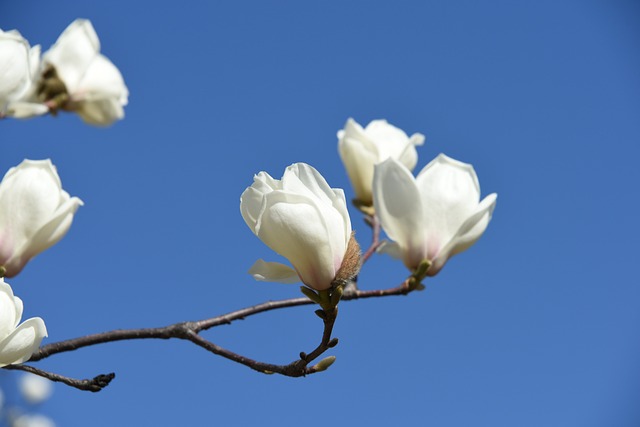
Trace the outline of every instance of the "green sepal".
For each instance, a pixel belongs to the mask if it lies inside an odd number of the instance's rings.
[[[311,300],[317,304],[321,304],[321,300],[319,295],[311,289],[305,286],[301,286],[300,288],[301,292]]]

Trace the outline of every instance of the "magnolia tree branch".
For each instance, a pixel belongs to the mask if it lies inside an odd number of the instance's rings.
[[[114,330],[53,343],[42,346],[30,357],[29,362],[36,362],[56,354],[63,353],[94,345],[124,340],[151,339],[180,339],[188,341],[210,352],[246,366],[260,372],[270,374],[275,373],[292,377],[298,377],[326,370],[333,362],[336,357],[330,356],[313,365],[309,366],[316,359],[338,343],[338,339],[331,337],[338,311],[337,306],[337,298],[333,305],[324,306],[315,312],[323,321],[324,326],[322,338],[318,346],[309,353],[301,352],[298,359],[286,365],[279,365],[261,362],[233,352],[210,341],[201,336],[200,332],[261,313],[283,308],[315,304],[317,303],[306,297],[296,298],[266,302],[218,316],[201,320],[176,323],[164,327]],[[26,365],[9,365],[5,369],[25,371],[83,390],[96,392],[107,386],[114,377],[114,373],[99,375],[91,379],[74,379]],[[423,288],[417,286],[421,279],[411,276],[397,287],[375,290],[360,290],[355,286],[347,286],[341,296],[343,301],[408,294],[414,290]],[[380,224],[375,216],[369,214],[364,221],[373,228],[372,244],[362,257],[362,263],[366,262],[380,245]]]
[[[44,345],[32,355],[29,362],[36,362],[57,354],[76,350],[81,348],[115,341],[145,339],[181,339],[189,341],[217,355],[249,367],[257,371],[270,374],[275,373],[292,377],[298,377],[324,370],[333,362],[333,358],[327,358],[312,366],[308,365],[330,348],[334,347],[338,341],[330,337],[335,320],[335,315],[323,319],[324,329],[321,342],[314,350],[307,354],[302,351],[300,358],[286,365],[279,365],[261,362],[238,354],[217,345],[201,336],[199,332],[218,326],[230,324],[234,321],[243,319],[264,312],[290,307],[316,304],[307,297],[274,301],[270,301],[238,310],[216,317],[195,321],[175,323],[164,327],[114,330]],[[48,372],[26,365],[11,365],[3,368],[29,372],[82,390],[99,391],[115,377],[113,373],[97,376],[92,379],[79,380]],[[396,287],[376,290],[354,290],[343,295],[342,301],[401,295],[405,295],[412,291],[408,279]]]

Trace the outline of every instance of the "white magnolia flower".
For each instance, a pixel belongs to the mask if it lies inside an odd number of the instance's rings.
[[[19,273],[30,259],[59,241],[68,231],[77,208],[83,204],[79,198],[70,196],[61,186],[61,181],[51,160],[25,160],[16,167],[11,168],[0,183],[0,271],[4,267],[6,277],[12,277]]]
[[[424,144],[425,136],[417,132],[410,137],[402,130],[392,125],[388,124],[386,120],[375,120],[371,122],[364,128],[350,117],[346,123],[344,129],[339,131],[337,135],[339,140],[338,145],[339,153],[347,172],[355,192],[357,200],[365,205],[372,205],[372,184],[375,165],[389,158],[397,159],[412,171],[417,163],[417,153],[415,146]]]
[[[128,91],[120,72],[109,59],[100,53],[100,43],[97,35],[90,21],[83,19],[77,19],[65,29],[56,42],[43,56],[45,70],[52,66],[55,71],[50,77],[51,81],[62,80],[69,98],[62,106],[65,110],[76,111],[86,123],[97,125],[108,125],[124,117],[123,107],[128,103]]]
[[[43,338],[47,336],[47,331],[43,320],[38,317],[29,319],[20,324],[23,310],[23,304],[20,298],[14,296],[12,288],[0,277],[0,367],[12,364],[18,364],[27,361],[39,346]]]
[[[0,116],[9,116],[24,118],[46,113],[48,109],[45,105],[29,102],[28,99],[34,94],[36,85],[35,80],[39,67],[40,45],[31,47],[18,31],[14,30],[3,32],[0,28]]]
[[[30,373],[26,373],[21,375],[18,381],[18,386],[21,393],[28,402],[32,404],[38,404],[48,399],[51,395],[53,391],[53,386],[51,381],[42,377]]]
[[[22,414],[15,419],[12,424],[12,427],[56,427],[55,423],[49,418],[43,415],[39,414]]]
[[[249,270],[256,280],[289,283],[301,281],[307,286],[316,290],[325,290],[330,288],[334,279],[346,279],[354,275],[359,267],[359,249],[352,235],[351,225],[343,190],[331,188],[317,170],[305,163],[296,163],[287,168],[281,180],[276,180],[264,171],[253,177],[255,182],[242,193],[240,207],[243,218],[251,230],[270,248],[290,261],[294,269],[279,263],[269,263],[259,260]]]
[[[381,248],[381,252],[386,252],[395,257],[400,258],[409,269],[415,270],[424,259],[432,263],[426,275],[432,276],[438,273],[450,257],[467,249],[479,239],[488,225],[495,207],[497,196],[494,192],[480,201],[480,186],[475,172],[472,166],[440,154],[437,158],[432,161],[414,178],[409,170],[398,161],[390,159],[376,166],[373,186],[375,211],[379,216],[383,228],[393,243],[388,242]]]

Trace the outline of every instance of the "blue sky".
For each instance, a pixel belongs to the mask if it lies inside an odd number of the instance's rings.
[[[132,2],[118,1],[3,2],[0,6],[0,28],[19,29],[30,42],[48,48],[67,25],[79,16],[92,20],[107,56],[120,68],[131,93],[125,119],[108,129],[90,128],[73,115],[0,123],[0,171],[27,159],[52,158],[67,190],[85,200],[66,239],[34,260],[11,284],[25,303],[25,316],[43,316],[51,333],[46,343],[110,329],[153,326],[209,317],[268,300],[299,296],[298,287],[254,282],[246,272],[256,258],[276,258],[248,229],[239,214],[239,196],[261,169],[279,178],[288,164],[304,160],[318,169],[332,186],[345,188],[349,199],[353,194],[337,153],[336,132],[350,116],[363,124],[382,117],[410,133],[423,132],[428,140],[419,150],[418,171],[440,152],[474,165],[484,194],[499,193],[497,208],[487,232],[473,248],[451,260],[439,275],[426,281],[427,291],[404,297],[342,303],[335,333],[341,342],[331,353],[338,359],[328,372],[301,379],[262,375],[182,342],[148,341],[109,344],[56,356],[38,363],[39,367],[81,378],[115,370],[117,378],[103,393],[91,394],[60,386],[41,409],[61,426],[166,425],[337,425],[532,426],[637,426],[640,422],[640,289],[637,268],[640,107],[640,4],[632,1],[272,2]],[[207,333],[208,338],[235,351],[269,362],[287,363],[316,344],[322,327],[309,306],[260,315]],[[402,263],[378,256],[363,268],[359,286],[370,289],[394,286],[407,276]],[[355,209],[350,212],[361,243],[369,242],[370,233]]]

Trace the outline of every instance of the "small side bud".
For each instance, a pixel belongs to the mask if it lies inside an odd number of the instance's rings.
[[[321,301],[319,295],[311,289],[305,286],[301,286],[300,289],[302,293],[315,303],[320,304]]]
[[[307,357],[307,354],[304,352],[300,352],[299,356],[301,360],[306,361]]]
[[[335,347],[338,343],[339,342],[338,338],[333,338],[327,343],[327,347],[330,348],[331,348]]]
[[[344,287],[341,285],[334,287],[332,294],[331,295],[331,305],[336,307],[342,297],[344,292]]]
[[[325,311],[321,309],[319,309],[314,312],[314,313],[323,320],[326,320],[327,318]]]
[[[322,360],[312,367],[313,371],[315,372],[319,372],[327,370],[331,365],[335,362],[336,358],[335,356],[330,356]]]

